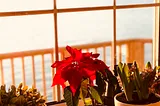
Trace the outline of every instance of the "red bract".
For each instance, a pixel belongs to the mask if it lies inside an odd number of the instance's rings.
[[[53,86],[59,84],[64,88],[65,86],[64,82],[65,83],[67,81],[69,82],[72,93],[74,94],[79,86],[80,86],[82,79],[83,78],[89,78],[90,80],[90,84],[92,84],[94,79],[95,79],[95,75],[96,71],[100,71],[105,74],[103,71],[108,68],[103,61],[97,59],[99,55],[99,54],[86,53],[82,53],[82,51],[80,50],[74,49],[76,48],[71,48],[70,46],[66,46],[66,50],[70,53],[71,56],[66,58],[66,59],[61,61],[57,61],[50,67],[57,68],[57,71],[53,79],[52,87]]]

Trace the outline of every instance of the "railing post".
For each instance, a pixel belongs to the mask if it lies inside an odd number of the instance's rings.
[[[144,43],[140,41],[136,40],[138,41],[133,41],[126,44],[126,62],[129,63],[135,61],[137,62],[140,69],[142,70],[144,67]]]

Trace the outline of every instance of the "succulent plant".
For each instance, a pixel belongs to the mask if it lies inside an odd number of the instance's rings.
[[[158,85],[158,79],[156,77],[156,72],[159,67],[154,67],[156,68],[152,69],[152,66],[150,62],[147,62],[147,63],[144,70],[140,71],[136,62],[133,62],[133,64],[129,64],[123,63],[125,64],[119,63],[118,66],[117,71],[122,83],[123,90],[127,101],[133,101],[135,100],[134,96],[135,94],[139,97],[135,99],[137,99],[140,101],[143,100],[148,99],[151,93],[154,93],[158,90],[152,89],[158,87],[152,86],[155,85],[157,83],[158,86],[160,86],[160,82]],[[159,89],[160,91],[160,88]]]
[[[32,87],[33,88],[28,89],[28,86],[23,86],[23,85],[21,82],[17,88],[13,85],[12,84],[8,90],[7,92],[6,89],[5,85],[1,85],[0,92],[0,106],[45,106],[45,104],[46,98],[42,96],[41,96],[40,92],[37,91],[37,89]]]

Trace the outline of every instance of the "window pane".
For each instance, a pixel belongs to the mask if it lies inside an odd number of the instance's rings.
[[[125,59],[129,58],[129,60],[131,60],[135,59],[140,62],[140,61],[144,63],[143,64],[147,62],[147,61],[151,61],[152,63],[152,45],[151,41],[154,33],[154,7],[149,7],[151,8],[143,8],[133,9],[117,10],[117,40],[126,40],[126,44],[125,42],[123,42],[126,46],[126,51],[127,49],[127,44],[129,49],[130,50],[129,57],[125,57],[127,58]],[[129,39],[131,40],[127,43],[127,40]],[[147,40],[145,39],[149,39],[150,41]],[[127,55],[126,52],[125,55]],[[147,48],[146,46],[147,44]],[[144,56],[144,60],[143,58]]]
[[[113,5],[113,0],[57,0],[57,7],[60,8],[71,8],[82,7],[86,7],[101,6],[106,6]]]
[[[59,42],[59,46],[73,45],[92,44],[103,42],[108,42],[112,40],[113,32],[113,11],[95,11],[91,12],[84,12],[70,13],[58,14],[58,24]],[[97,49],[98,53],[100,53],[103,57],[103,55],[100,49],[100,52],[98,47]],[[110,52],[112,51],[107,51],[106,55],[110,55]],[[91,48],[92,50],[94,49],[92,48]],[[103,48],[103,45],[102,46]]]
[[[92,12],[86,12],[70,13],[58,14],[58,24],[59,42],[59,46],[73,45],[78,44],[94,43],[107,41],[111,41],[112,36],[113,32],[113,21],[112,11],[96,11]]]
[[[0,53],[12,52],[28,50],[34,50],[39,49],[50,48],[54,47],[54,27],[53,14],[48,14],[46,15],[36,15],[22,16],[6,17],[0,18],[0,37],[1,35],[0,44]],[[42,80],[41,82],[42,76],[41,71],[42,67],[40,63],[42,61],[40,57],[35,57],[35,65],[36,79],[37,89],[38,87],[40,91],[44,90],[39,88],[41,87],[42,89]],[[32,84],[32,67],[31,62],[32,64],[31,57],[25,57],[25,64],[26,84],[29,86],[33,85]],[[15,77],[16,85],[21,81],[22,83],[22,66],[21,61],[20,59],[16,59],[14,60],[15,64]],[[5,75],[11,76],[11,65],[9,60],[9,63],[6,64],[5,62],[3,63],[4,65],[5,79],[5,81],[7,85],[10,85],[12,79],[6,79],[8,77]],[[49,92],[53,91],[52,90],[51,85],[51,80],[46,79],[48,80],[46,81],[50,83],[50,89],[46,90]],[[51,70],[47,70],[45,71],[51,74]],[[48,99],[51,99],[51,96],[49,96]],[[47,68],[50,69],[50,67]]]
[[[0,42],[0,53],[18,51],[29,50],[33,49],[37,49],[48,48],[53,47],[54,43],[54,36],[53,25],[54,27],[53,20],[53,16],[52,14],[48,14],[46,15],[35,15],[23,16],[5,17],[1,17],[0,20],[0,33],[1,37]]]
[[[0,3],[0,12],[15,11],[19,11],[32,10],[36,10],[49,9],[53,9],[53,0],[1,0]]]
[[[117,10],[117,39],[121,39],[138,38],[152,38],[153,33],[154,19],[154,8],[140,8],[136,9],[127,9]]]
[[[156,1],[154,0],[116,0],[116,3],[119,5],[123,5],[126,4],[124,5],[129,4],[140,4],[153,3]]]

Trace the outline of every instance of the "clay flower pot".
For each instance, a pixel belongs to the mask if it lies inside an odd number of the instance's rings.
[[[160,106],[160,101],[158,101],[154,103],[145,104],[143,105],[144,104],[137,105],[139,104],[131,104],[122,102],[118,100],[119,97],[123,95],[123,93],[117,93],[119,94],[115,95],[114,100],[115,106]]]

